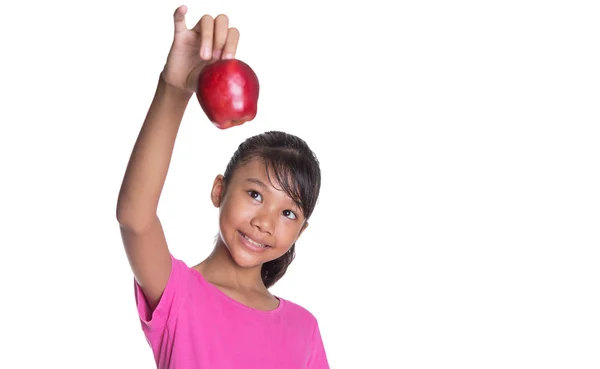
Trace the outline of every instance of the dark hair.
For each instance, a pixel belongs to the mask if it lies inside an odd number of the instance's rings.
[[[289,195],[302,211],[304,218],[308,220],[316,205],[320,190],[321,180],[320,165],[315,155],[304,140],[296,136],[281,131],[270,131],[250,137],[240,144],[226,168],[224,175],[224,183],[229,182],[235,170],[254,159],[260,158],[265,164],[269,181],[273,184],[270,176],[271,170],[284,192]],[[261,272],[263,282],[267,288],[275,284],[286,272],[288,267],[295,258],[295,242],[286,253],[277,259],[264,263]]]

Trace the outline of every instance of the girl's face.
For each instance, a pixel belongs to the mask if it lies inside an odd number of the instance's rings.
[[[301,210],[276,182],[274,187],[270,182],[266,172],[266,167],[261,159],[255,159],[235,170],[229,183],[224,187],[223,178],[220,174],[214,181],[211,197],[214,205],[220,209],[219,221],[220,229],[220,236],[235,262],[242,267],[253,267],[260,266],[264,263],[278,258],[287,252],[299,237],[308,224],[304,218]],[[275,176],[271,173],[271,180],[275,181]]]

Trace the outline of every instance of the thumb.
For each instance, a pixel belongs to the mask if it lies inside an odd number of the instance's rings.
[[[187,28],[185,20],[185,15],[187,12],[187,8],[184,4],[175,10],[174,15],[174,28],[175,33],[181,32],[182,31],[187,30]]]

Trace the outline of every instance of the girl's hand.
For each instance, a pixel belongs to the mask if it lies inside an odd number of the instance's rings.
[[[229,20],[227,16],[222,14],[213,19],[210,15],[204,15],[192,29],[187,28],[185,18],[188,8],[184,5],[177,8],[174,13],[174,39],[162,75],[163,80],[169,85],[185,92],[195,93],[197,85],[197,81],[201,70],[210,63],[220,59],[231,59],[235,57],[240,32],[235,28],[229,26]]]

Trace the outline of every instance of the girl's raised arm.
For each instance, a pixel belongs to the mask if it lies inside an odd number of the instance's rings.
[[[158,205],[169,167],[176,138],[186,107],[195,90],[195,83],[202,68],[212,61],[222,58],[234,58],[240,33],[234,28],[230,28],[228,18],[223,14],[214,19],[206,14],[192,29],[188,29],[185,23],[186,6],[181,6],[174,12],[174,39],[164,68],[160,76],[154,97],[133,149],[124,177],[118,199],[116,212],[127,256],[136,280],[140,286],[152,310],[156,307],[167,283],[171,269],[171,261],[166,239],[157,212]]]

